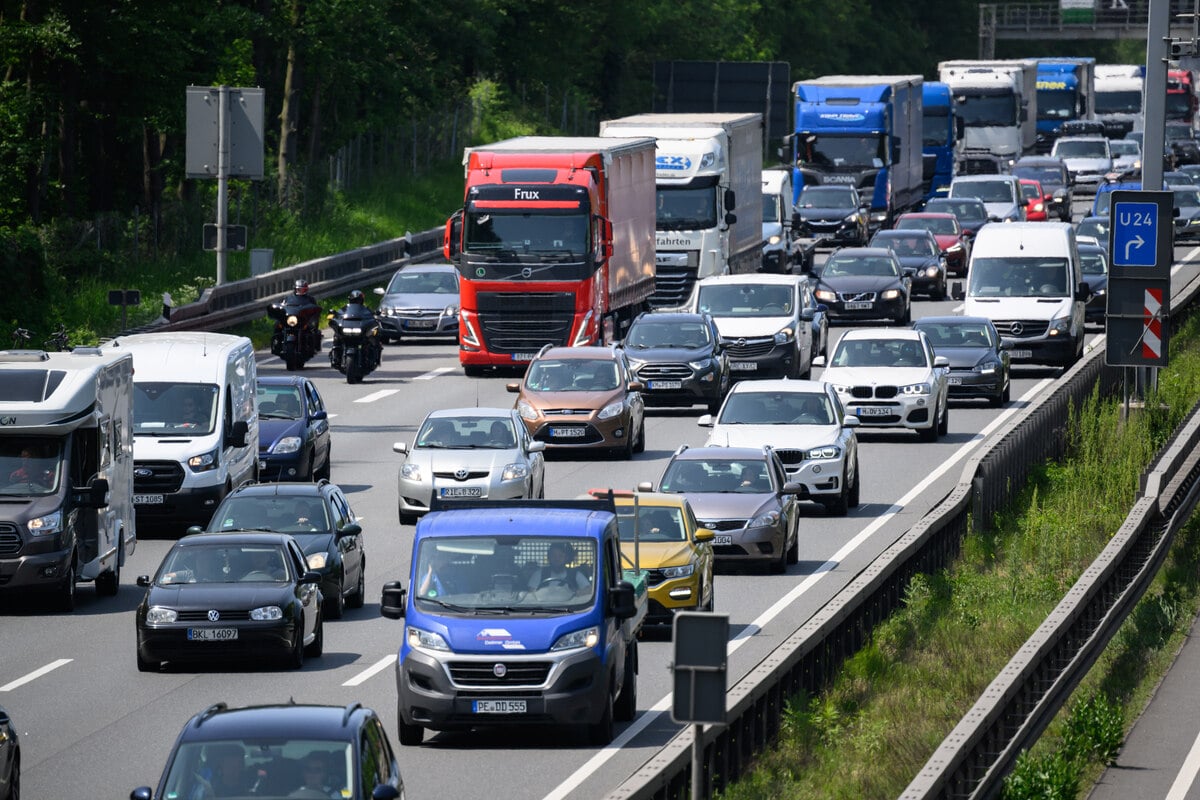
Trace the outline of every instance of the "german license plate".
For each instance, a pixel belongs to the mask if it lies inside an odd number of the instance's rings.
[[[721,535],[715,535],[712,541],[714,545],[731,545],[733,542],[733,535],[723,534]]]
[[[892,409],[885,407],[879,407],[863,406],[854,410],[854,414],[861,417],[877,417],[886,416],[892,414]]]
[[[133,497],[134,504],[141,505],[155,505],[164,503],[164,495],[160,494],[135,494]]]
[[[482,487],[443,487],[439,489],[439,496],[445,498],[461,498],[482,497]]]
[[[187,638],[191,641],[229,641],[238,639],[238,629],[234,628],[189,628],[187,631]]]
[[[962,376],[948,376],[947,379],[949,385],[962,385]]]
[[[868,310],[872,309],[874,304],[872,302],[864,301],[851,301],[845,303],[845,309],[853,311],[856,310]]]
[[[647,386],[652,390],[676,390],[682,388],[682,381],[674,380],[650,380]]]
[[[434,328],[436,324],[436,320],[410,320],[405,323],[405,327],[409,329],[430,329]]]
[[[510,355],[512,361],[533,361],[537,355],[536,353],[514,353]]]
[[[501,699],[499,700],[477,700],[472,702],[472,712],[478,714],[522,714],[527,712],[527,701],[519,699]]]
[[[1011,358],[1032,358],[1034,352],[1030,349],[1012,349],[1010,353]]]
[[[758,368],[758,363],[751,361],[735,361],[730,363],[730,367],[732,370],[743,371],[756,371]]]
[[[550,430],[550,435],[555,438],[583,438],[586,434],[586,429],[581,427],[552,427]]]

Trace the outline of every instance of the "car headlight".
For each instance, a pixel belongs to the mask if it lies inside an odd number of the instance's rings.
[[[820,289],[813,293],[816,298],[817,299],[824,302],[832,302],[836,301],[836,293],[832,291],[823,289]]]
[[[994,375],[1000,367],[1000,363],[994,362],[986,362],[976,365],[975,371],[985,375]]]
[[[1053,336],[1065,334],[1069,332],[1071,324],[1070,318],[1066,317],[1056,318],[1051,320],[1049,326],[1049,335]]]
[[[923,382],[925,383],[920,383],[908,385],[901,387],[902,393],[906,395],[929,395],[932,391],[931,383]]]
[[[782,241],[782,236],[776,234],[769,237],[767,241],[768,245],[776,245]]]
[[[147,612],[146,619],[146,623],[151,624],[163,624],[176,622],[178,618],[178,613],[176,610],[153,605]]]
[[[793,329],[790,327],[786,327],[774,334],[774,342],[776,345],[785,344],[794,340],[795,335]]]
[[[881,292],[881,298],[884,300],[890,300],[899,298],[901,295],[901,291],[898,289],[889,289]]]
[[[711,368],[713,364],[712,360],[708,358],[704,358],[699,360],[688,362],[688,366],[694,370],[701,371]]]
[[[598,414],[596,418],[603,420],[609,419],[620,415],[624,409],[624,400],[619,400],[605,406]]]
[[[551,651],[558,651],[583,648],[591,648],[596,646],[599,640],[599,628],[594,626],[589,628],[572,632],[559,637],[557,641],[550,647]]]
[[[1044,203],[1039,202],[1033,205],[1033,210],[1036,212],[1042,212],[1044,209]]]
[[[283,614],[282,609],[278,606],[273,605],[256,608],[251,610],[249,615],[251,620],[258,621],[277,621],[283,619]]]
[[[929,278],[936,278],[939,273],[939,269],[936,267],[930,267],[925,270],[925,276]]]
[[[401,465],[400,474],[405,479],[418,482],[422,480],[422,472],[419,464],[412,463],[407,462]]]
[[[632,372],[635,372],[647,363],[645,359],[640,359],[627,357],[627,361]]]
[[[453,317],[457,315],[459,311],[459,307],[456,305],[448,305],[443,311],[443,316],[448,317]]]
[[[187,462],[190,469],[195,472],[209,471],[215,469],[218,464],[218,452],[215,448],[214,450],[189,458]]]
[[[690,576],[694,573],[695,569],[694,565],[689,565],[661,568],[660,571],[663,577],[669,579],[682,578]]]
[[[1106,295],[1106,288],[1100,288],[1094,291],[1094,295],[1098,297],[1102,297]]]
[[[850,385],[830,384],[838,393],[843,394],[850,392]]]
[[[272,453],[280,455],[293,453],[298,451],[301,448],[302,440],[299,436],[286,436],[277,441],[271,449]]]
[[[527,465],[523,463],[512,463],[504,466],[502,473],[502,480],[506,481],[511,480],[523,479],[528,477],[530,471]]]
[[[775,526],[779,523],[781,516],[779,510],[773,510],[760,514],[751,520],[747,527],[753,528],[756,527],[770,527]]]
[[[885,222],[887,218],[887,211],[881,211],[879,212],[872,212],[869,217],[870,221],[873,223],[877,223],[881,224]]]
[[[517,409],[519,414],[524,420],[535,421],[538,419],[538,411],[530,404],[524,400],[520,400],[517,404]]]
[[[342,327],[342,335],[355,336],[362,334],[362,327]]]
[[[849,223],[856,224],[859,218],[856,212],[855,214],[851,214],[845,217],[843,221]]]
[[[809,450],[806,454],[806,459],[835,459],[841,457],[841,448],[834,445],[829,445]]]
[[[327,553],[322,552],[310,554],[306,558],[306,562],[310,570],[319,570],[324,569],[327,563]]]
[[[449,648],[444,638],[439,634],[410,626],[407,629],[407,636],[408,644],[411,648],[418,649],[441,651],[449,651]]]
[[[62,530],[62,513],[61,509],[50,514],[37,518],[29,520],[26,524],[30,535],[35,536],[41,536],[50,535],[58,533]]]

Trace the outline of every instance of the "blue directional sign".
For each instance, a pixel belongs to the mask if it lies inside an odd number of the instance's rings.
[[[1159,214],[1159,204],[1150,202],[1122,202],[1112,204],[1112,227],[1113,245],[1112,260],[1115,267],[1154,267],[1157,261]]]

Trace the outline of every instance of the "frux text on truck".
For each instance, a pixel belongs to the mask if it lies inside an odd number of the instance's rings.
[[[133,364],[130,355],[79,347],[68,353],[16,350],[0,352],[0,590],[48,593],[62,610],[73,610],[77,581],[94,581],[98,595],[116,595],[122,564],[134,551],[137,539],[133,505]]]
[[[438,503],[418,524],[414,535],[409,588],[392,581],[383,587],[381,612],[384,617],[405,620],[396,669],[399,738],[403,745],[421,744],[425,729],[450,730],[485,726],[544,725],[584,726],[590,744],[606,745],[613,739],[613,722],[632,720],[636,712],[637,639],[648,609],[645,573],[622,569],[619,524],[612,499],[563,501],[458,501]]]
[[[662,308],[686,307],[698,280],[716,275],[753,273],[761,267],[761,192],[759,174],[762,168],[763,134],[762,115],[755,113],[647,113],[600,122],[601,137],[653,137],[656,141],[656,286],[649,304]]]
[[[924,198],[922,135],[923,78],[918,75],[882,76],[850,76],[836,75],[796,83],[793,88],[795,103],[795,129],[792,138],[794,172],[793,187],[797,200],[805,185],[846,184],[857,186],[860,196],[870,200],[870,229],[887,228],[898,215],[917,207]]]
[[[1063,122],[1095,119],[1095,59],[1090,57],[1038,58],[1037,65],[1037,109],[1035,149],[1040,154],[1049,154],[1055,139],[1060,135]]]
[[[447,221],[443,254],[460,270],[460,362],[468,375],[481,374],[486,367],[526,364],[546,345],[575,346],[606,344],[618,340],[634,317],[643,310],[654,289],[655,231],[654,139],[647,138],[551,137],[529,136],[465,150],[465,206]]]

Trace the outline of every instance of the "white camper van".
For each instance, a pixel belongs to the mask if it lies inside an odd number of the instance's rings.
[[[979,229],[974,241],[968,274],[964,315],[990,318],[1010,351],[1012,361],[1070,366],[1082,355],[1084,343],[1085,305],[1091,294],[1082,277],[1074,227],[1067,223],[1055,222],[988,224]]]
[[[181,532],[191,525],[206,525],[217,505],[233,488],[256,477],[259,432],[256,393],[256,365],[252,343],[245,337],[203,332],[166,332],[122,336],[105,345],[105,349],[134,355],[134,502],[140,524],[164,525]]]
[[[118,592],[120,570],[137,545],[133,505],[132,360],[128,354],[101,351],[97,348],[77,348],[68,354],[21,350],[0,352],[0,590],[48,590],[63,610],[74,609],[76,582],[93,580],[100,595],[114,595]]]

